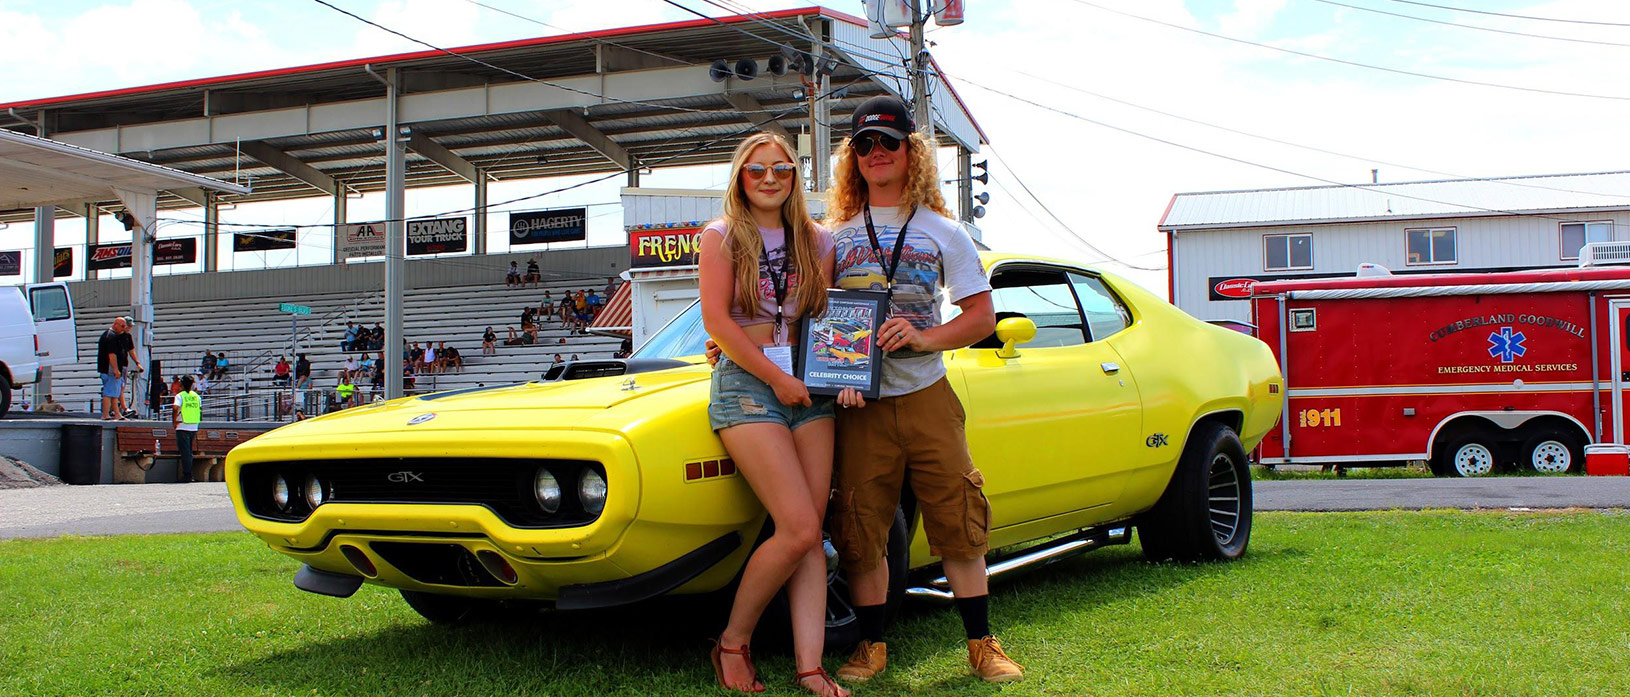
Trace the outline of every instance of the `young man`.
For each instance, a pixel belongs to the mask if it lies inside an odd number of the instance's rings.
[[[887,651],[883,636],[889,572],[884,560],[886,542],[904,484],[913,489],[931,552],[942,559],[964,625],[971,669],[988,683],[1022,679],[1022,668],[1007,656],[989,628],[985,558],[990,515],[981,473],[974,467],[964,434],[964,412],[947,379],[941,352],[969,346],[990,334],[996,326],[990,289],[971,237],[949,215],[940,192],[933,149],[916,130],[909,106],[887,95],[866,101],[853,113],[851,138],[839,151],[828,209],[836,246],[836,287],[869,289],[872,278],[885,278],[890,311],[878,334],[878,347],[883,351],[880,399],[867,404],[852,390],[840,396],[836,427],[838,547],[864,638],[836,677],[852,681],[868,680],[886,669]],[[962,313],[943,323],[937,299],[943,293]]]
[[[201,399],[198,393],[193,390],[194,381],[191,375],[181,377],[181,391],[175,396],[172,412],[172,422],[180,458],[178,465],[178,484],[193,481],[193,445],[201,419]]]

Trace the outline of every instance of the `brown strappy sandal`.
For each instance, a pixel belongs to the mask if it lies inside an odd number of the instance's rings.
[[[826,693],[816,691],[803,683],[804,679],[812,677],[820,677],[829,689],[830,694],[840,694],[844,691],[843,687],[836,683],[822,666],[809,671],[798,673],[794,676],[794,685],[813,694],[824,696]]]
[[[710,657],[718,685],[723,688],[736,692],[753,693],[763,692],[764,688],[760,683],[756,669],[752,661],[749,647],[745,644],[738,649],[732,649],[725,647],[719,639],[712,640],[714,645],[710,652]],[[737,690],[728,685],[725,681],[722,663],[722,654],[738,655],[743,657],[752,673],[751,682],[760,686],[755,690]]]

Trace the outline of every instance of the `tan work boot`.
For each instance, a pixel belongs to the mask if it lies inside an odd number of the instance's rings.
[[[840,680],[851,682],[863,682],[871,679],[885,670],[887,663],[887,648],[885,643],[862,640],[857,646],[853,654],[847,662],[837,670],[836,677]]]
[[[991,635],[979,640],[968,640],[969,661],[973,672],[989,683],[1002,683],[1023,680],[1023,668],[1007,656],[995,636]]]

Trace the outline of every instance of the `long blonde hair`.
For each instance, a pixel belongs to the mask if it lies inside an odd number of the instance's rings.
[[[948,218],[953,217],[942,196],[933,148],[920,133],[912,133],[906,142],[908,150],[906,180],[900,205],[905,209],[927,208]],[[833,174],[834,182],[828,194],[827,221],[848,220],[859,214],[867,203],[867,186],[859,171],[858,158],[850,146],[847,139],[838,148]]]
[[[794,175],[788,183],[789,193],[781,208],[783,222],[791,228],[786,231],[792,266],[799,279],[798,285],[790,291],[789,305],[801,316],[815,316],[826,312],[828,275],[822,265],[817,229],[809,214],[796,156],[790,144],[783,137],[767,133],[758,133],[747,138],[737,147],[732,157],[730,179],[723,202],[723,220],[726,225],[724,241],[730,253],[736,284],[735,304],[750,318],[757,317],[759,306],[759,258],[763,245],[762,237],[751,214],[752,207],[742,183],[743,168],[753,151],[762,145],[772,144],[781,149],[794,166]]]

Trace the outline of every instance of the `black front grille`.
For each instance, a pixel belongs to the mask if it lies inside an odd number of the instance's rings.
[[[504,585],[488,572],[474,555],[460,545],[439,543],[371,542],[369,547],[389,564],[416,581],[428,584],[480,587],[488,586],[493,587]]]
[[[585,511],[575,495],[582,474],[591,471],[606,476],[600,464],[588,461],[481,458],[373,458],[352,460],[316,460],[246,464],[241,473],[244,498],[252,515],[276,520],[299,521],[311,514],[305,491],[311,474],[316,476],[324,491],[323,503],[395,503],[470,504],[486,506],[511,526],[532,528],[565,527],[587,524],[598,516]],[[549,469],[563,490],[560,508],[555,514],[546,513],[537,501],[533,484],[540,469]],[[291,505],[286,509],[277,508],[270,494],[279,475],[291,486]]]

